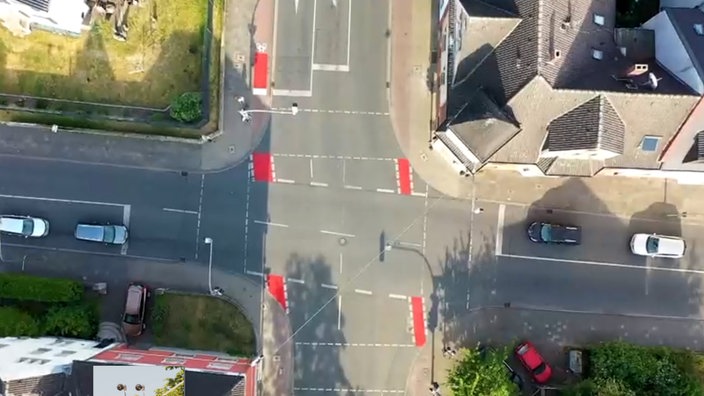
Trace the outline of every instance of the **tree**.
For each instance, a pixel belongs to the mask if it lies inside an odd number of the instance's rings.
[[[96,332],[97,324],[97,316],[93,306],[86,304],[79,304],[68,306],[51,308],[47,314],[44,323],[44,330],[46,334],[65,337],[71,337],[87,339],[93,338]]]
[[[38,336],[40,332],[39,324],[27,313],[13,307],[0,307],[0,337],[13,336]]]
[[[691,352],[677,350],[661,347],[645,347],[619,342],[608,342],[595,347],[589,350],[590,361],[589,380],[570,389],[566,394],[574,396],[675,396],[704,395],[704,389],[697,379],[695,371],[695,357]]]
[[[189,92],[183,94],[172,101],[170,108],[170,116],[176,120],[185,123],[190,123],[199,120],[202,115],[202,101],[201,94],[197,92]]]
[[[185,370],[183,367],[173,366],[168,366],[163,368],[168,371],[176,371],[175,376],[171,378],[167,378],[163,387],[156,389],[155,396],[185,396]]]
[[[519,389],[510,379],[507,369],[504,365],[503,361],[509,357],[509,348],[502,348],[497,350],[489,349],[482,351],[476,349],[463,349],[458,352],[459,359],[449,373],[448,383],[453,394],[457,396],[513,396],[519,394]]]

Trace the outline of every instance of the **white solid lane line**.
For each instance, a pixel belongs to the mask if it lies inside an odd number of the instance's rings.
[[[313,346],[315,347],[320,346],[343,347],[379,347],[406,348],[417,347],[413,344],[397,344],[375,343],[343,343],[321,342],[295,342],[295,345],[304,346]]]
[[[681,268],[655,267],[651,266],[648,267],[643,266],[615,263],[591,261],[583,261],[579,260],[563,259],[544,257],[537,257],[509,254],[497,254],[497,256],[511,258],[539,261],[546,261],[563,263],[580,264],[598,266],[619,268],[649,271],[658,271],[665,272],[686,273],[691,274],[704,275],[704,270],[700,270]]]
[[[167,208],[163,208],[163,211],[170,212],[180,213],[185,214],[197,215],[198,213],[198,211],[185,210],[181,209]]]
[[[367,295],[372,295],[372,292],[367,290],[359,289],[354,289],[355,293]]]
[[[248,270],[245,272],[249,275],[263,277],[263,273],[249,270]]]
[[[17,199],[34,200],[41,201],[58,202],[67,203],[82,204],[104,206],[120,206],[124,207],[129,205],[114,203],[104,202],[90,201],[76,200],[64,199],[50,198],[14,195],[0,194],[0,198],[8,198]]]
[[[506,205],[502,204],[499,207],[497,225],[496,236],[495,241],[496,239],[496,246],[495,250],[497,256],[502,254],[503,240],[503,230],[504,226]]]
[[[254,223],[264,225],[279,227],[288,228],[289,226],[285,224],[269,222],[264,221],[254,220]]]
[[[324,230],[320,230],[321,233],[331,235],[352,238],[356,236],[352,234],[341,233],[333,231]]]

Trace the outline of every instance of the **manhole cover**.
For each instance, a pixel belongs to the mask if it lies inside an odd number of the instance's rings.
[[[279,362],[280,360],[280,355],[274,355],[273,357],[273,361],[275,362]]]
[[[240,63],[244,63],[246,59],[244,55],[244,54],[239,53],[235,53],[235,60]]]
[[[235,147],[234,145],[230,145],[228,148],[228,149],[230,153],[234,153],[235,151]]]
[[[347,244],[347,239],[344,237],[340,237],[338,241],[341,246],[343,246]]]

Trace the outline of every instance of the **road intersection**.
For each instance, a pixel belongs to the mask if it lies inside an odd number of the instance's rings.
[[[278,2],[272,70],[274,110],[297,102],[301,111],[296,116],[273,114],[262,141],[246,159],[218,172],[198,171],[203,162],[194,145],[126,139],[124,144],[91,136],[53,134],[10,126],[1,131],[9,137],[0,148],[0,211],[49,218],[53,232],[44,240],[28,240],[3,237],[0,258],[8,264],[26,260],[29,272],[130,280],[147,275],[158,283],[158,275],[139,266],[152,266],[163,272],[193,261],[203,266],[202,279],[192,279],[192,287],[205,288],[208,247],[202,240],[212,238],[215,273],[237,273],[257,282],[275,279],[277,299],[287,309],[293,335],[295,366],[293,385],[296,395],[406,393],[408,373],[424,344],[439,351],[441,344],[460,344],[491,338],[497,322],[505,333],[525,334],[526,312],[542,312],[550,319],[531,319],[531,330],[555,321],[556,313],[591,315],[627,314],[660,321],[669,318],[700,320],[704,270],[697,266],[700,226],[672,218],[655,221],[572,211],[548,211],[541,206],[449,199],[426,185],[401,152],[393,134],[386,95],[389,21],[387,3],[371,0]],[[633,232],[656,232],[685,236],[690,246],[688,256],[679,261],[645,260],[628,253],[628,239]],[[527,223],[537,219],[567,221],[583,226],[583,246],[550,248],[529,243],[524,233]],[[77,221],[103,221],[130,225],[130,242],[124,249],[84,244],[71,238]],[[161,280],[183,288],[196,273],[175,272]],[[443,329],[443,340],[424,339],[426,330]],[[58,261],[69,255],[76,265],[52,267],[53,256]],[[28,140],[30,134],[45,145],[33,143],[15,156],[16,149]],[[620,331],[621,323],[598,329],[603,335]],[[86,142],[105,149],[90,151]]]

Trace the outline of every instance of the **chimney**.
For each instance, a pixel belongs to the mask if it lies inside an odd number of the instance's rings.
[[[635,64],[628,68],[626,75],[629,76],[636,76],[641,75],[648,72],[649,66],[648,68],[648,64]]]

